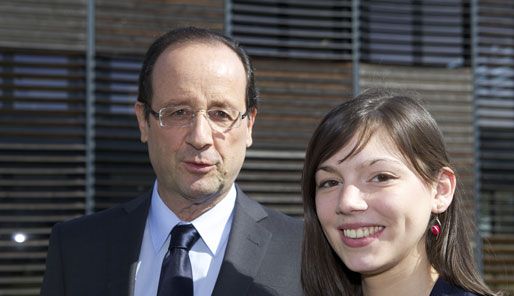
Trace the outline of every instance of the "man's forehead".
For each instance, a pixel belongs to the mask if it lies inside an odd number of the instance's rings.
[[[153,72],[155,72],[155,68],[159,68],[163,67],[168,69],[168,71],[174,69],[180,64],[189,68],[189,62],[191,65],[212,64],[214,62],[219,61],[219,65],[216,67],[228,67],[229,64],[233,65],[236,64],[240,65],[241,74],[246,75],[246,68],[238,55],[234,50],[223,43],[218,41],[205,42],[195,41],[190,41],[190,42],[173,45],[164,50],[157,59],[155,63]],[[208,58],[203,57],[208,56]]]
[[[206,40],[201,39],[197,40],[193,40],[182,42],[176,43],[169,46],[162,52],[159,58],[164,55],[171,55],[177,52],[190,52],[193,47],[197,51],[205,51],[209,52],[213,50],[220,50],[237,55],[235,51],[227,45],[220,41],[214,40]]]

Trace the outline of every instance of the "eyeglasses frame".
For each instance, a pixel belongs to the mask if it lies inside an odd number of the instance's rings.
[[[207,120],[211,129],[215,130],[219,132],[227,132],[231,130],[231,129],[235,127],[233,126],[238,120],[242,121],[245,117],[247,117],[250,110],[248,109],[243,113],[239,112],[238,110],[239,116],[238,114],[237,118],[226,130],[222,131],[218,130],[217,128],[213,127],[213,124],[209,118],[207,114],[208,110],[204,109],[200,109],[193,112],[193,116],[192,119],[193,119],[188,125],[180,126],[178,127],[184,127],[191,126],[193,123],[194,118],[196,117],[199,112],[204,111],[203,113]],[[159,125],[161,128],[165,128],[174,127],[172,126],[165,126],[162,121],[162,117],[161,113],[162,111],[170,107],[164,107],[160,109],[157,111],[153,110],[151,106],[148,103],[144,102],[145,109],[159,121]]]

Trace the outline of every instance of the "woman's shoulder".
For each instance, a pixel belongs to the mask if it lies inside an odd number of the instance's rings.
[[[436,282],[430,294],[430,296],[477,296],[479,295],[472,292],[467,291],[459,287],[448,282],[441,278],[439,278]]]

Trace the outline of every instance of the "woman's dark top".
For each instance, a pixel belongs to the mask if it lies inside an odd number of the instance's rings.
[[[439,277],[434,286],[430,294],[430,296],[478,296],[478,295],[472,292],[467,291],[446,281]]]

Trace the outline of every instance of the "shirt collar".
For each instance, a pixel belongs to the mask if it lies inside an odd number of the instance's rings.
[[[236,195],[235,185],[233,184],[225,197],[212,208],[191,222],[196,229],[207,246],[213,255],[215,255],[221,242],[224,229],[227,223],[230,219],[235,205]],[[150,233],[154,249],[157,252],[162,249],[173,227],[179,223],[190,223],[181,221],[165,204],[162,200],[158,192],[158,184],[156,179],[153,189],[148,219]]]

